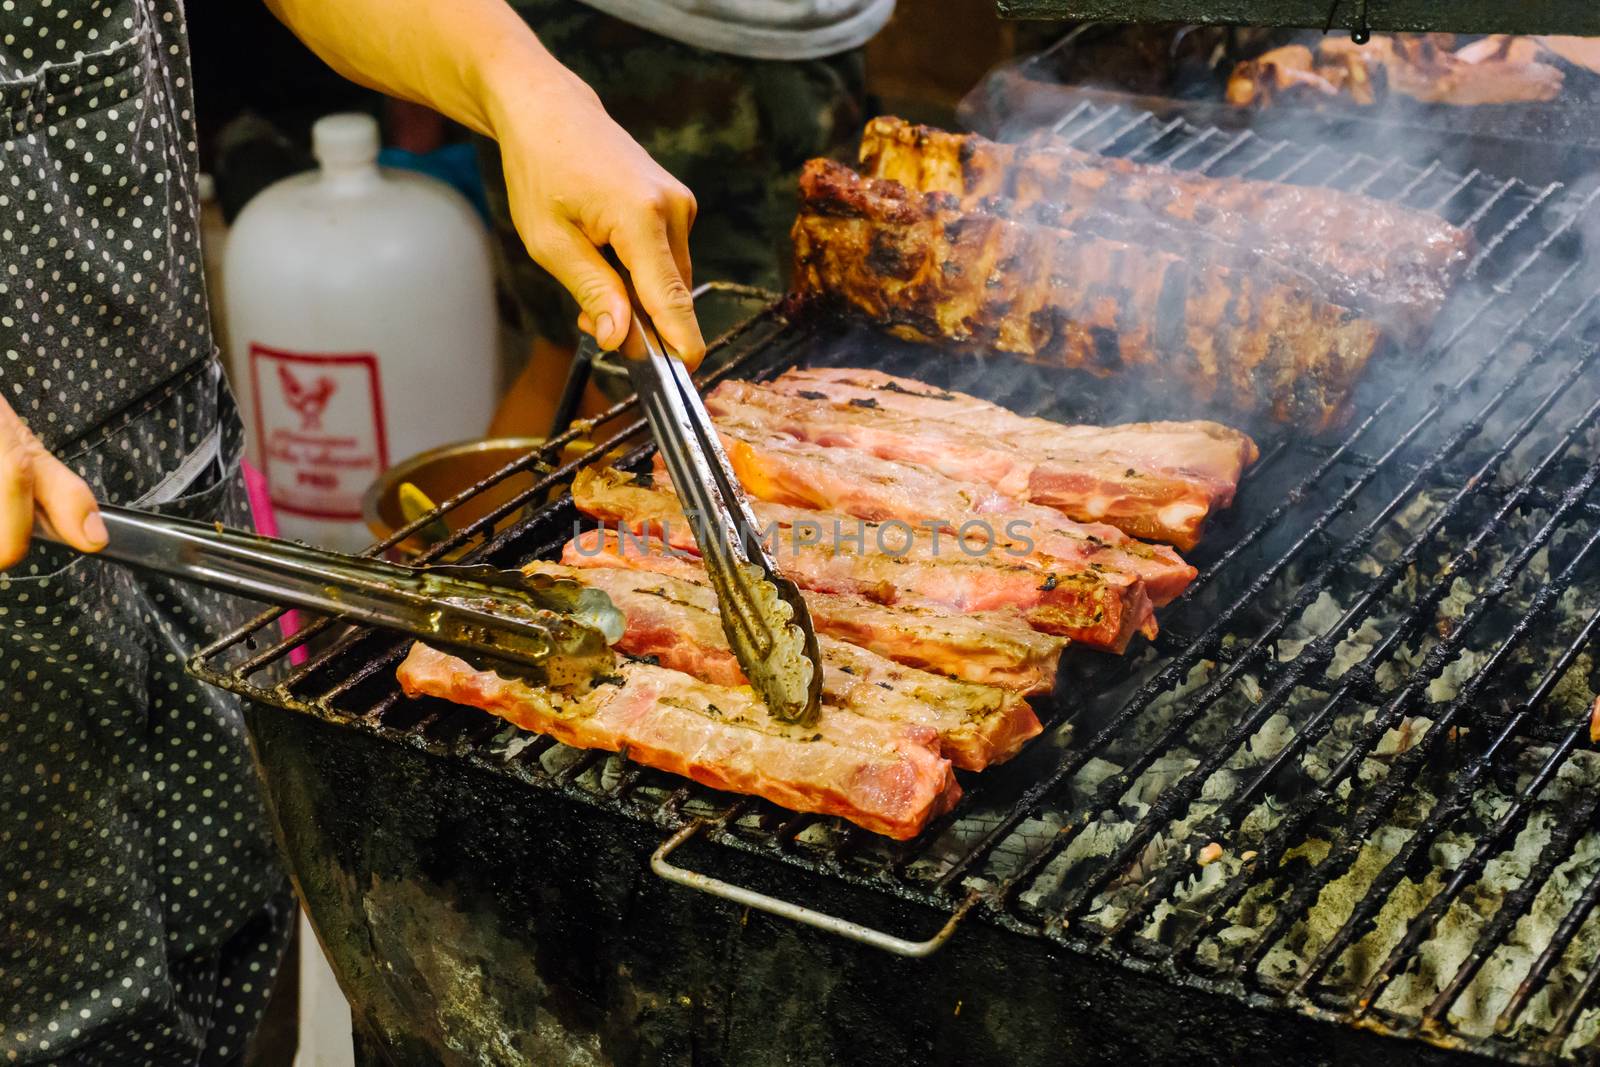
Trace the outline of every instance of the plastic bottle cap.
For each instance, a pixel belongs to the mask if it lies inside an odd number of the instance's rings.
[[[321,118],[314,125],[312,131],[313,155],[325,169],[347,169],[370,165],[375,162],[380,148],[379,128],[375,119],[364,113],[338,113]]]

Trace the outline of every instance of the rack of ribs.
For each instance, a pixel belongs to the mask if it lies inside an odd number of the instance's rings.
[[[409,697],[430,696],[483,709],[518,726],[580,748],[626,753],[629,761],[677,774],[718,789],[763,797],[794,811],[838,815],[872,831],[897,839],[914,838],[931,819],[952,807],[961,794],[950,761],[940,756],[938,735],[927,726],[865,717],[825,703],[817,723],[806,728],[776,720],[750,690],[702,682],[682,672],[641,661],[620,662],[616,671],[575,690],[533,686],[476,669],[459,659],[417,643],[396,671],[403,691]]]
[[[953,194],[965,210],[983,210],[1040,222],[1079,233],[1150,245],[1252,273],[1291,271],[1329,301],[1369,315],[1407,344],[1420,343],[1467,260],[1470,235],[1432,213],[1358,194],[1271,181],[1213,177],[1084,152],[1046,135],[1015,146],[881,117],[867,123],[859,154],[865,174],[923,192]]]
[[[1132,577],[1085,568],[1052,572],[1042,559],[1019,559],[992,553],[967,555],[948,534],[936,541],[934,532],[903,523],[878,524],[847,515],[752,502],[755,521],[772,534],[767,542],[778,568],[804,590],[851,595],[889,606],[934,604],[954,613],[1016,612],[1034,629],[1108,651],[1122,652],[1135,633],[1156,634],[1152,603],[1142,583]],[[578,509],[613,526],[611,530],[587,532],[568,545],[568,551],[598,555],[607,548],[598,535],[616,536],[617,530],[658,537],[677,554],[697,554],[692,528],[670,488],[635,485],[623,475],[574,481],[573,496]]]
[[[818,636],[824,672],[823,699],[830,705],[871,719],[925,726],[937,733],[942,753],[959,769],[978,770],[1010,758],[1043,729],[1023,696],[1005,689],[950,679],[908,666],[823,633]],[[716,597],[698,563],[681,562],[680,576],[606,565],[580,568],[536,560],[527,570],[567,578],[604,591],[625,617],[625,630],[616,647],[631,656],[647,658],[710,683],[738,687],[748,683],[723,635]],[[607,564],[620,557],[607,555]]]
[[[1104,522],[1130,535],[1167,542],[1185,551],[1195,546],[1211,511],[1229,505],[1243,469],[1258,453],[1248,437],[1213,422],[1149,423],[1110,427],[1061,426],[1051,440],[1015,443],[994,432],[995,415],[985,419],[975,410],[966,422],[937,417],[936,411],[953,405],[935,398],[938,391],[912,381],[886,378],[892,390],[871,377],[851,378],[850,371],[794,371],[766,386],[729,379],[705,397],[713,416],[725,416],[821,446],[861,450],[883,459],[925,466],[948,477],[985,484],[1021,501],[1049,506],[1080,522]],[[923,402],[898,411],[892,401],[924,398]]]
[[[915,191],[895,182],[866,178],[827,160],[812,160],[801,175],[802,208],[793,227],[797,292],[801,297],[843,303],[912,338],[973,344],[1036,362],[1105,376],[1125,370],[1180,386],[1200,400],[1319,430],[1337,422],[1380,337],[1379,324],[1318,295],[1310,286],[1190,259],[1164,250],[959,208],[955,196]]]

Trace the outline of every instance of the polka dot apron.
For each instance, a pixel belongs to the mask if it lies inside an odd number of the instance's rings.
[[[270,842],[235,699],[187,678],[183,663],[195,646],[241,621],[248,609],[221,596],[38,544],[20,566],[0,575],[0,1063],[223,1064],[237,1061],[264,1007],[294,913]],[[237,526],[249,521],[238,469],[242,432],[214,355],[201,277],[188,62],[179,0],[0,0],[0,393],[57,455],[86,478],[102,500]]]

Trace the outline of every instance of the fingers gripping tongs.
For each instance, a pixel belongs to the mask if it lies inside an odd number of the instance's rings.
[[[461,656],[473,665],[538,685],[576,684],[607,670],[614,664],[609,645],[622,636],[624,619],[605,593],[550,576],[521,574],[486,565],[407,566],[365,557],[355,557],[188,520],[106,505],[101,508],[109,539],[99,556],[278,606],[301,608],[355,624],[364,624],[409,635]],[[43,522],[41,536],[60,541]]]
[[[681,503],[719,604],[725,637],[754,690],[777,719],[804,724],[812,723],[819,714],[822,678],[818,645],[811,618],[797,586],[778,572],[767,553],[747,501],[732,472],[711,420],[683,362],[668,356],[658,333],[643,309],[626,271],[619,269],[632,303],[631,325],[622,349],[630,378]]]

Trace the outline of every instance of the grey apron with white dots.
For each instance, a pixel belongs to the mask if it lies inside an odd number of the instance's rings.
[[[203,591],[143,576],[48,545],[35,545],[24,563],[0,576],[0,1063],[141,1064],[229,1063],[238,1059],[263,1009],[293,914],[270,841],[236,701],[185,676],[183,662],[197,644],[242,621],[246,606]],[[238,470],[239,421],[215,360],[201,278],[189,72],[180,0],[0,0],[0,394],[57,455],[86,478],[100,499],[237,526],[249,521]]]

